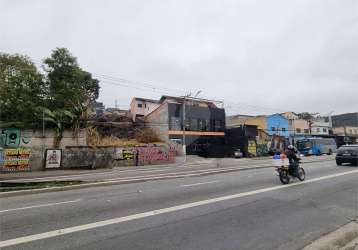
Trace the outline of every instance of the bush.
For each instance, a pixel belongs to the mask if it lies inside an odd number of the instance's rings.
[[[150,128],[144,128],[146,129],[137,130],[135,136],[136,140],[141,143],[148,143],[161,142],[160,138],[154,130]]]

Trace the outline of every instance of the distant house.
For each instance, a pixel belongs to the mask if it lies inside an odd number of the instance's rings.
[[[354,112],[356,113],[347,113],[339,115],[332,116],[332,122],[333,132],[335,135],[344,136],[349,136],[358,137],[358,112]]]
[[[246,115],[242,115],[238,114],[240,115],[236,115],[228,116],[226,118],[226,127],[229,128],[235,128],[240,126],[246,123],[244,122],[246,121],[255,117],[256,116]]]
[[[311,129],[311,135],[317,135],[315,136],[324,135],[329,135],[329,131],[331,130],[331,124],[328,117],[315,117],[311,122],[310,131]]]
[[[135,121],[137,117],[144,117],[149,114],[160,106],[160,105],[159,101],[150,99],[142,98],[138,98],[136,97],[132,99],[130,106],[130,111],[132,118],[133,121]]]
[[[277,114],[279,113],[267,116],[266,117],[266,130],[269,135],[274,135],[283,136],[287,138],[289,137],[289,122],[287,118],[281,114]]]

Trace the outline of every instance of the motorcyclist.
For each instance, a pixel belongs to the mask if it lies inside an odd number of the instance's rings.
[[[289,145],[287,149],[286,151],[285,149],[285,153],[289,161],[290,167],[290,168],[294,174],[295,175],[297,175],[298,168],[300,159],[297,155],[297,151],[293,145]]]

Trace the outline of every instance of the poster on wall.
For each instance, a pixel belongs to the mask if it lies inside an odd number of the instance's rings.
[[[30,156],[30,149],[26,148],[5,148],[4,150],[3,148],[0,158],[0,163],[1,171],[7,172],[28,171],[30,170],[29,162]]]
[[[256,142],[252,140],[249,140],[248,143],[248,154],[249,152],[250,156],[254,156],[255,157],[257,152],[256,151]]]
[[[47,149],[46,152],[46,161],[45,168],[60,168],[61,164],[61,159],[62,151],[59,149]]]

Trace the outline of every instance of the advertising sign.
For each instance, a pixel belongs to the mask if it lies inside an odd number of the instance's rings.
[[[45,168],[60,168],[61,164],[61,159],[62,151],[59,149],[47,149],[46,152],[46,163]]]
[[[10,172],[15,171],[13,172],[20,171],[26,171],[30,170],[29,163],[30,153],[30,149],[26,148],[6,148],[8,149],[3,149],[3,151],[1,154],[1,171],[8,171]]]

